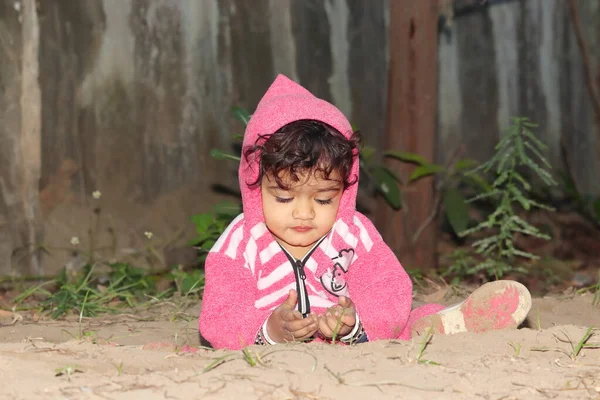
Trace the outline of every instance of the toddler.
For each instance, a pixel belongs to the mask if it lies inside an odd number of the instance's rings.
[[[199,326],[202,336],[215,348],[238,349],[250,344],[272,344],[299,341],[322,341],[335,339],[343,343],[359,343],[381,339],[409,339],[432,328],[435,333],[478,332],[494,329],[515,328],[524,320],[531,306],[531,297],[524,286],[514,281],[496,281],[481,286],[464,301],[452,307],[430,303],[412,310],[412,281],[369,219],[355,210],[359,173],[359,139],[346,118],[335,106],[317,97],[283,75],[279,75],[259,103],[246,128],[239,171],[239,179],[244,212],[233,220],[210,251],[205,264],[205,288]]]

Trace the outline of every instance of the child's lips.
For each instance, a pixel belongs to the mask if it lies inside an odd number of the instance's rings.
[[[313,227],[305,226],[298,226],[291,228],[294,230],[301,233],[307,232],[313,229],[311,228]]]

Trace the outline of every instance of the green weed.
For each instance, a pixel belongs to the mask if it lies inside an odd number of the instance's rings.
[[[228,362],[236,360],[244,360],[250,367],[263,366],[263,367],[267,365],[267,358],[277,353],[284,352],[296,352],[308,355],[313,358],[314,362],[312,369],[313,373],[316,369],[317,363],[317,359],[314,355],[302,350],[287,348],[267,349],[260,352],[252,351],[246,345],[238,352],[231,352],[216,358],[209,364],[202,369],[202,373],[207,373]]]
[[[109,273],[95,273],[96,265],[86,265],[78,275],[69,275],[65,267],[56,279],[46,282],[31,289],[14,299],[15,306],[21,306],[28,299],[34,297],[43,299],[38,306],[41,312],[49,312],[53,320],[75,311],[78,312],[80,322],[85,317],[92,317],[102,313],[114,313],[125,309],[132,309],[139,305],[145,293],[154,291],[154,279],[143,270],[124,263],[109,264]],[[45,288],[50,285],[54,285],[57,289],[53,292]]]
[[[66,375],[68,380],[70,381],[72,376],[76,373],[83,373],[84,371],[80,369],[81,368],[76,365],[68,365],[64,367],[56,369],[55,372],[55,376],[57,377],[61,376]]]
[[[123,372],[123,369],[124,365],[122,359],[118,364],[115,365],[115,367],[117,370],[117,376],[122,376]]]
[[[421,341],[418,352],[416,358],[417,363],[421,364],[434,365],[440,365],[439,363],[423,358],[426,349],[431,342],[433,335],[433,329],[431,326],[426,333]]]
[[[574,361],[579,357],[583,349],[596,349],[600,348],[600,343],[590,343],[589,340],[594,336],[595,332],[595,327],[589,327],[578,342],[574,342],[565,331],[562,332],[564,337],[560,337],[556,335],[554,335],[557,340],[563,343],[568,343],[572,349],[570,351],[566,351],[560,348],[537,347],[530,350],[534,351],[539,351],[543,352],[548,351],[555,351],[560,352],[566,355]]]
[[[515,357],[519,357],[521,349],[521,343],[515,343],[511,341],[512,342],[508,342],[509,346],[513,348]]]
[[[512,271],[527,272],[524,268],[516,264],[518,258],[532,260],[540,258],[515,246],[516,235],[530,236],[546,240],[551,238],[519,216],[518,209],[528,212],[536,208],[541,209],[552,210],[549,206],[535,201],[529,195],[533,187],[524,173],[528,171],[541,179],[543,183],[549,186],[557,184],[548,170],[552,168],[542,153],[547,147],[533,134],[532,129],[538,125],[532,123],[526,118],[513,118],[513,122],[505,136],[501,139],[492,158],[473,170],[473,172],[492,172],[495,177],[490,190],[475,196],[467,201],[472,202],[482,200],[492,201],[495,210],[489,214],[486,219],[475,226],[460,233],[461,238],[486,230],[487,235],[472,244],[476,253],[482,256],[483,260],[474,267],[474,271],[483,271],[497,279]]]

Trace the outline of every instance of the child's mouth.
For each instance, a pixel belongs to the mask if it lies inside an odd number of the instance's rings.
[[[294,230],[301,233],[310,231],[312,229],[311,227],[303,226],[297,226],[292,228]]]

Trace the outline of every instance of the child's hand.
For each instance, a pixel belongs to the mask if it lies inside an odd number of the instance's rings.
[[[295,309],[297,301],[297,292],[290,289],[288,297],[285,302],[274,310],[267,322],[267,332],[272,340],[279,343],[304,340],[311,337],[318,330],[318,323],[316,315],[312,314],[305,318]]]
[[[356,310],[353,302],[348,297],[340,296],[338,300],[338,305],[332,307],[323,315],[319,317],[319,331],[325,338],[332,338],[337,326],[337,338],[342,337],[350,333],[356,322]]]

